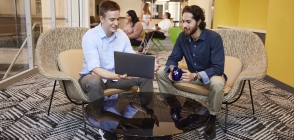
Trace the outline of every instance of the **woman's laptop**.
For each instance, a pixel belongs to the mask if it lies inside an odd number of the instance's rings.
[[[146,55],[127,53],[114,51],[115,73],[118,74],[127,74],[127,76],[132,76],[145,78],[152,79],[154,78],[154,69],[155,57]]]

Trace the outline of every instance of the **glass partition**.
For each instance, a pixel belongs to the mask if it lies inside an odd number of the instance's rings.
[[[33,53],[29,53],[28,46],[27,31],[26,26],[28,22],[26,16],[25,0],[1,0],[0,11],[0,26],[1,30],[0,31],[0,80],[5,79],[22,72],[29,69],[29,64],[34,59],[30,59]],[[30,6],[31,8],[30,13],[31,11],[31,24],[33,40],[30,42],[34,42],[31,44],[35,44],[40,34],[42,29],[41,24],[41,15],[42,15],[40,7],[41,0],[31,0]]]
[[[56,27],[68,27],[67,18],[67,0],[55,0],[55,13],[56,23]]]
[[[34,68],[34,49],[37,43],[38,38],[42,32],[53,27],[60,27],[79,26],[81,21],[79,12],[81,0],[1,0],[0,11],[0,77],[0,81],[15,75],[20,74],[25,71]],[[52,9],[54,9],[54,16],[52,16]],[[72,12],[76,16],[71,16]],[[26,30],[29,29],[29,32]]]
[[[56,27],[70,27],[74,26],[75,27],[79,27],[81,26],[79,21],[82,20],[80,15],[79,11],[81,8],[81,4],[80,0],[55,0],[55,9],[54,7],[55,13]],[[75,16],[72,16],[73,15]]]
[[[37,71],[34,62],[34,51],[40,34],[48,29],[56,27],[69,27],[73,26],[77,27],[88,27],[89,25],[88,19],[89,19],[87,8],[92,2],[81,0],[1,0],[0,9],[0,90],[1,90],[15,82]]]
[[[83,7],[82,6],[84,1],[80,0],[43,0],[42,3],[42,12],[44,13],[42,16],[44,31],[50,29],[50,28],[67,27],[82,27],[82,21],[84,20],[80,12]]]

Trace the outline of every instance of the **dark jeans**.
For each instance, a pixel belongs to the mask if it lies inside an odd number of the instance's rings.
[[[134,46],[140,46],[142,41],[139,41],[135,39],[130,39],[131,45]]]
[[[106,83],[103,82],[101,77],[97,75],[91,74],[87,74],[89,75],[82,76],[80,77],[79,82],[81,86],[84,91],[88,96],[90,101],[97,113],[99,116],[103,105],[104,95],[104,89],[110,88],[125,89],[129,89],[134,86],[139,86],[140,92],[153,92],[153,79],[139,78],[135,78],[128,80],[121,80],[115,81],[109,80],[108,79]]]
[[[150,31],[152,32],[148,32],[148,35],[147,33],[144,40],[146,44],[147,44],[150,38],[156,38],[165,39],[166,37],[163,32],[157,31]]]

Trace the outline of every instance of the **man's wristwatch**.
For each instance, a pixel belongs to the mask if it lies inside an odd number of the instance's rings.
[[[194,75],[194,79],[192,80],[196,81],[198,78],[198,72],[195,72]]]

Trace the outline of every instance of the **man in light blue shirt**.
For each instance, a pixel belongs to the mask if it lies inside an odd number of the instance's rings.
[[[120,9],[119,5],[115,2],[111,1],[104,1],[100,3],[99,8],[100,19],[101,23],[94,28],[87,31],[85,35],[83,36],[82,45],[84,56],[84,62],[80,76],[79,82],[82,88],[87,94],[91,103],[91,104],[97,113],[97,117],[101,115],[103,108],[104,93],[104,89],[111,88],[128,89],[134,86],[139,86],[141,92],[153,92],[153,79],[139,78],[132,77],[124,75],[115,74],[114,63],[114,51],[117,51],[131,53],[135,53],[131,46],[129,39],[125,33],[119,28]],[[159,68],[156,62],[155,71]]]

